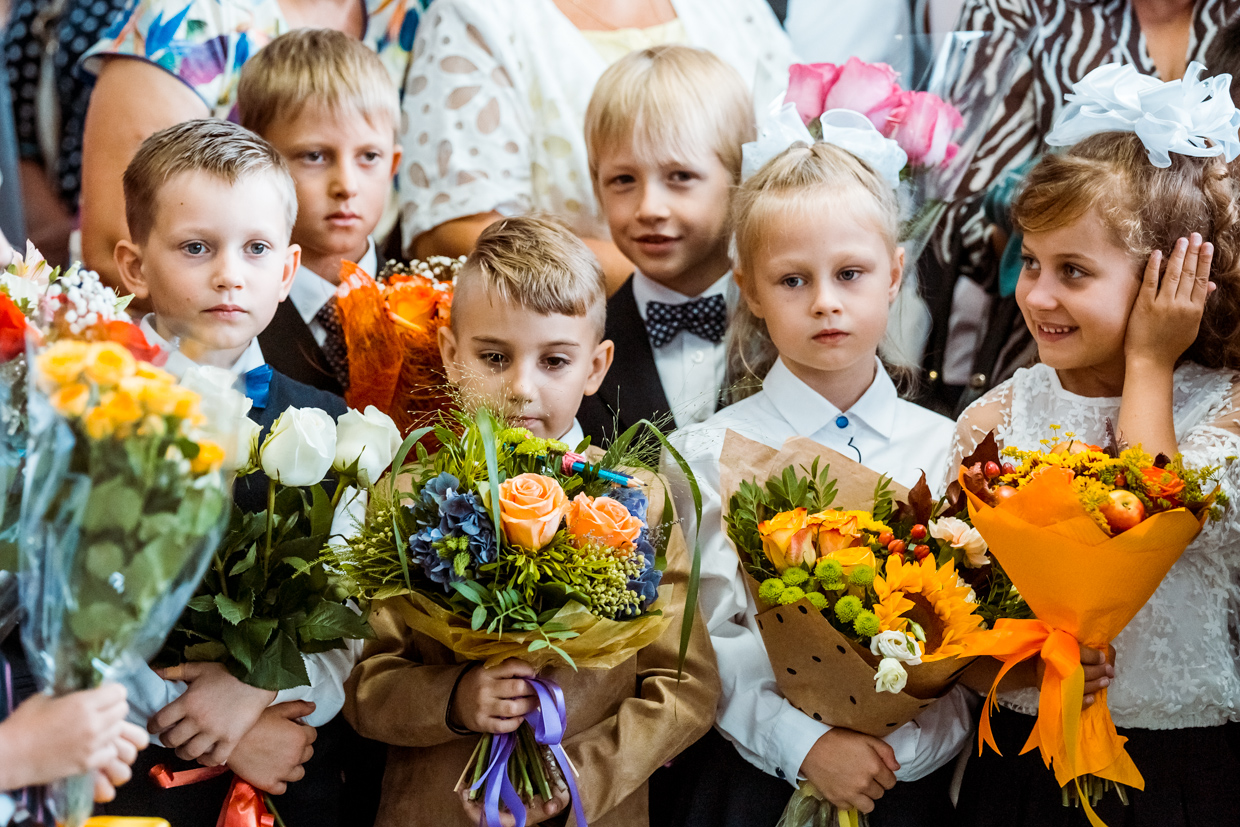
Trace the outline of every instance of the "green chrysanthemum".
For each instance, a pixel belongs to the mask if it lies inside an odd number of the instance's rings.
[[[789,587],[782,592],[778,599],[779,605],[790,605],[805,597],[805,593],[800,587]]]
[[[801,586],[809,579],[809,575],[805,570],[798,567],[794,567],[788,569],[783,572],[782,577],[783,582],[788,586]]]
[[[851,585],[861,588],[867,588],[873,583],[875,575],[874,567],[865,565],[860,565],[855,567],[849,577],[849,581]]]
[[[878,634],[880,630],[880,623],[877,617],[873,612],[866,610],[862,610],[856,617],[854,621],[854,630],[859,637],[868,638]]]
[[[816,610],[821,611],[827,608],[828,604],[827,600],[824,595],[818,592],[811,592],[806,595],[810,603]]]
[[[861,600],[855,596],[850,595],[842,598],[836,603],[835,608],[836,617],[843,623],[849,623],[854,621],[863,610]]]
[[[758,595],[759,600],[769,606],[777,604],[780,596],[786,588],[784,582],[778,578],[770,578],[761,584]]]
[[[814,571],[814,576],[824,583],[838,583],[842,581],[843,577],[843,570],[841,564],[836,560],[828,558],[819,561],[816,565]]]

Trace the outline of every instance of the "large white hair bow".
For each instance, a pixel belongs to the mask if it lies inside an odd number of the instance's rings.
[[[1170,153],[1201,157],[1223,155],[1229,163],[1240,153],[1240,112],[1234,105],[1229,94],[1231,75],[1223,74],[1202,80],[1198,78],[1206,67],[1193,61],[1182,79],[1166,82],[1141,74],[1132,65],[1106,64],[1088,73],[1065,98],[1070,103],[1060,115],[1046,141],[1051,146],[1071,146],[1086,137],[1106,131],[1135,132],[1147,150],[1150,162],[1161,169],[1170,166]]]
[[[865,161],[879,173],[894,189],[900,185],[900,172],[907,163],[907,155],[895,140],[884,137],[867,117],[861,113],[845,109],[831,109],[821,115],[822,141],[840,147]],[[742,179],[748,179],[771,159],[798,141],[813,145],[814,139],[802,120],[793,103],[782,103],[782,96],[774,101],[766,117],[761,118],[757,126],[758,140],[742,145]]]

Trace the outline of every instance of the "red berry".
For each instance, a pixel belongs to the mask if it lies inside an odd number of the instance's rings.
[[[1001,467],[1002,473],[1005,475],[1010,475],[1015,473],[1015,466],[1009,462],[1004,462]]]
[[[923,540],[927,535],[927,527],[922,524],[916,524],[911,527],[910,534],[911,538],[915,540]]]
[[[907,549],[907,544],[904,540],[894,539],[887,545],[888,549],[891,554],[903,554]]]
[[[989,480],[993,479],[999,476],[1002,470],[997,462],[989,461],[984,464],[984,475]]]
[[[922,544],[915,547],[913,551],[915,558],[920,561],[929,555],[931,551],[929,546]]]
[[[878,540],[879,544],[885,547],[890,545],[895,538],[891,532],[883,532],[878,535]]]
[[[1115,476],[1115,486],[1118,488],[1127,488],[1127,482],[1125,474],[1120,473]]]

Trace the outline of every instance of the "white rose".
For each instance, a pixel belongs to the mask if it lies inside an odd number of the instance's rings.
[[[872,637],[870,647],[872,654],[888,659],[893,659],[913,665],[921,664],[922,647],[918,640],[903,632],[891,630],[882,632]]]
[[[904,666],[897,660],[893,658],[884,658],[880,662],[874,678],[876,685],[876,692],[889,692],[893,694],[899,694],[906,686],[908,676]]]
[[[368,406],[363,413],[350,409],[338,419],[336,429],[336,448],[333,468],[342,474],[356,462],[359,476],[364,472],[368,481],[372,483],[376,482],[392,461],[402,442],[400,432],[390,417],[373,406]]]
[[[965,566],[972,568],[979,568],[990,563],[987,544],[977,529],[955,517],[945,517],[930,523],[928,528],[931,535],[937,539],[947,541],[954,548],[962,549],[965,553]]]
[[[317,408],[289,408],[278,417],[260,450],[260,468],[272,479],[290,487],[302,487],[320,483],[331,469],[336,447],[336,431],[331,416]]]
[[[262,430],[260,425],[247,417],[240,421],[235,443],[237,448],[235,456],[229,455],[225,461],[225,470],[239,471],[244,468],[257,468],[259,461],[259,442]]]

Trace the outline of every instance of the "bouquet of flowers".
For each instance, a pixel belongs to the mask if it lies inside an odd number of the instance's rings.
[[[728,432],[720,461],[728,507],[724,520],[729,538],[740,556],[759,609],[757,620],[781,693],[799,709],[819,721],[881,737],[908,722],[951,687],[966,665],[964,648],[986,634],[973,591],[957,574],[954,548],[929,536],[932,498],[923,478],[913,490],[899,493],[891,481],[808,439],[796,438],[775,449]],[[821,824],[831,810],[807,781],[790,802],[781,825]],[[838,813],[841,825],[858,823],[858,813]],[[851,508],[833,508],[838,499]]]
[[[1140,610],[1207,519],[1217,515],[1216,467],[1191,469],[1179,457],[1151,456],[1137,448],[1085,445],[1066,433],[1064,441],[1045,439],[1046,451],[999,450],[992,432],[962,464],[959,474],[974,525],[1036,619],[1002,618],[995,623],[995,635],[967,647],[971,655],[990,655],[1005,663],[986,701],[990,710],[998,682],[1013,665],[1040,654],[1047,668],[1041,686],[1038,720],[1024,750],[1038,747],[1061,787],[1072,785],[1092,824],[1101,824],[1091,806],[1112,782],[1123,798],[1123,784],[1141,789],[1144,783],[1111,719],[1104,688],[1093,705],[1082,712],[1083,678],[1078,646],[1104,649]],[[996,748],[986,715],[982,717],[979,740]]]
[[[454,279],[465,259],[433,257],[425,261],[415,260],[406,265],[389,262],[376,279],[352,263],[343,263],[336,301],[348,351],[349,377],[346,399],[351,407],[361,410],[372,405],[392,417],[403,435],[430,423],[450,404],[437,341],[438,329],[448,322]]]
[[[247,514],[234,505],[231,522],[205,576],[161,652],[160,664],[202,661],[223,663],[238,680],[273,692],[310,684],[302,655],[346,648],[348,640],[374,637],[364,617],[350,608],[347,601],[358,596],[356,584],[335,565],[335,554],[329,546],[354,526],[343,523],[354,518],[348,509],[357,495],[356,487],[378,479],[388,468],[402,440],[394,424],[386,415],[372,407],[363,413],[350,409],[335,422],[321,410],[292,408],[281,414],[260,447],[255,444],[242,475],[262,469],[268,480],[267,510]]]
[[[153,656],[196,586],[225,525],[237,452],[233,441],[244,413],[244,397],[234,391],[230,407],[222,397],[213,400],[216,411],[229,413],[208,423],[201,413],[201,395],[177,384],[170,374],[135,357],[116,342],[64,340],[53,343],[33,358],[28,393],[30,448],[21,516],[22,602],[28,619],[21,631],[31,667],[41,688],[58,694],[88,688]],[[93,783],[89,773],[56,785],[52,794],[59,820],[74,827],[82,825],[91,812]]]
[[[440,446],[432,455],[419,442],[414,462],[402,463],[422,431],[411,433],[397,458],[398,473],[373,490],[370,517],[341,562],[369,598],[390,598],[411,628],[453,650],[460,658],[494,665],[515,656],[540,669],[550,666],[596,669],[614,668],[661,635],[670,619],[661,610],[671,598],[669,586],[660,586],[663,555],[674,532],[670,500],[665,490],[661,512],[653,510],[638,479],[608,469],[624,465],[649,470],[658,459],[633,446],[635,427],[621,436],[606,454],[592,458],[572,453],[565,443],[532,437],[524,428],[500,428],[490,413],[482,409],[472,418],[462,413],[434,430]],[[560,745],[566,718],[563,697],[555,683],[542,676],[533,680],[542,708],[513,735],[483,735],[461,781],[483,801],[488,824],[498,824],[500,799],[523,822],[524,802],[553,796],[553,787],[571,792],[579,823],[583,823],[572,770]]]

